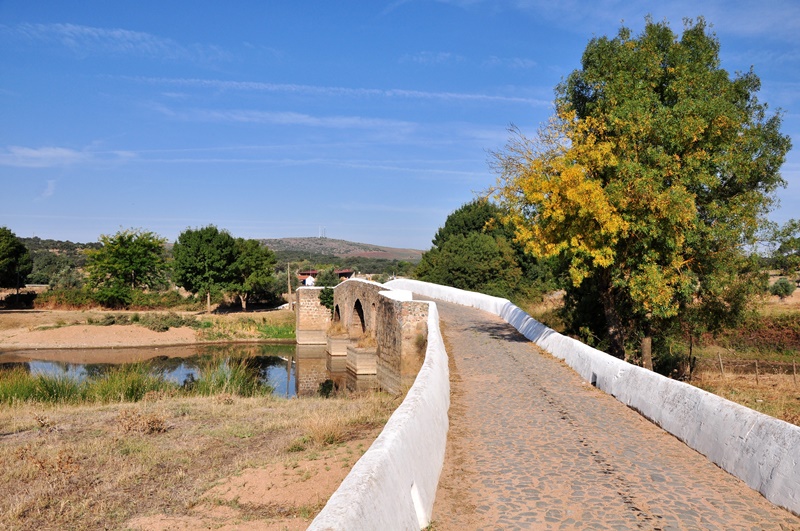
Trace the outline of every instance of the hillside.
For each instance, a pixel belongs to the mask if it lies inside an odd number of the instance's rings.
[[[320,255],[328,255],[346,258],[352,258],[357,257],[415,262],[419,261],[423,251],[419,250],[394,248],[329,238],[307,237],[296,237],[294,238],[262,239],[260,241],[275,252],[299,252]]]

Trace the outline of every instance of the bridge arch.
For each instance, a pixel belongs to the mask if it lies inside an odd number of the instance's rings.
[[[351,321],[348,328],[351,336],[356,337],[363,335],[367,332],[367,324],[365,317],[363,306],[360,299],[356,299],[354,305],[351,315]]]

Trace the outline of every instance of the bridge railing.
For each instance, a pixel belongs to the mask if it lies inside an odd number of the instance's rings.
[[[421,529],[429,524],[445,451],[450,397],[448,360],[439,328],[439,316],[435,303],[429,303],[427,347],[423,364],[414,382],[402,403],[392,415],[380,435],[356,464],[309,528],[313,530],[336,530]],[[385,291],[380,295],[399,300],[411,300],[411,294],[407,292]]]

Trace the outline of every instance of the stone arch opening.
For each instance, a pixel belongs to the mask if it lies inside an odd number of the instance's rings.
[[[333,316],[333,320],[334,322],[338,322],[342,319],[341,318],[339,307],[340,306],[336,305],[335,304]]]
[[[364,311],[360,300],[356,299],[354,306],[353,315],[351,319],[350,330],[352,335],[358,336],[363,335],[366,330],[366,325]]]

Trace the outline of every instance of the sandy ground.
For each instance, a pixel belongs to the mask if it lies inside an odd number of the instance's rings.
[[[137,325],[123,325],[99,326],[85,324],[88,319],[98,319],[103,312],[31,310],[0,310],[0,350],[121,347],[139,347],[165,345],[190,344],[197,342],[196,331],[188,327],[172,328],[164,332],[156,332]]]

